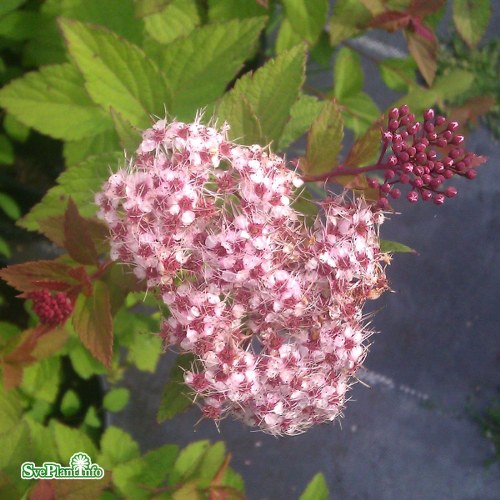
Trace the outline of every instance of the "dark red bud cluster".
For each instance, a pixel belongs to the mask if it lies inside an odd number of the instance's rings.
[[[482,163],[482,159],[461,147],[464,137],[455,133],[459,126],[458,122],[448,122],[444,116],[436,116],[434,110],[430,109],[424,112],[423,122],[418,122],[406,104],[398,108],[394,108],[389,112],[387,129],[382,131],[383,149],[389,154],[383,163],[385,180],[381,182],[374,178],[368,178],[369,186],[379,190],[378,207],[385,208],[389,205],[388,198],[399,199],[402,194],[397,185],[406,185],[409,189],[406,195],[408,201],[414,203],[420,199],[424,201],[432,200],[437,205],[443,204],[446,199],[454,197],[457,193],[457,189],[453,187],[444,188],[443,184],[455,174],[472,180],[477,174],[475,167]]]
[[[60,292],[53,295],[46,289],[30,292],[29,296],[33,301],[33,310],[39,318],[42,324],[60,324],[64,323],[71,313],[73,309],[73,304],[66,294]]]

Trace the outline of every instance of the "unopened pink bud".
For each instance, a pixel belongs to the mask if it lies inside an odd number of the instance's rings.
[[[446,197],[451,198],[455,197],[457,194],[457,190],[455,187],[451,186],[447,188],[446,189],[444,193]]]
[[[433,199],[434,204],[438,205],[442,205],[443,204],[445,200],[445,196],[441,193],[439,193],[435,195]]]
[[[418,193],[415,191],[410,191],[407,195],[407,199],[410,203],[414,203],[418,201]]]
[[[433,109],[428,109],[428,110],[424,112],[424,119],[427,120],[432,120],[434,118],[435,114]]]
[[[389,119],[391,120],[395,120],[399,118],[399,112],[398,108],[394,107],[396,108],[392,108],[389,112]]]

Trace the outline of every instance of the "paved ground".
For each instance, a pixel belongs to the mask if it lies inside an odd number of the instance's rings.
[[[382,230],[383,238],[399,240],[419,250],[419,255],[397,255],[388,272],[394,291],[372,305],[378,312],[372,323],[380,333],[375,335],[362,379],[372,387],[357,385],[340,424],[318,427],[298,437],[275,439],[229,421],[222,422],[219,434],[212,422],[205,421],[195,426],[200,411],[194,409],[164,425],[155,424],[155,417],[160,395],[168,373],[169,357],[163,360],[160,371],[153,377],[131,371],[126,383],[132,390],[132,404],[114,420],[132,433],[146,450],[168,442],[184,444],[197,439],[223,439],[233,455],[233,466],[244,476],[249,499],[296,499],[315,472],[323,471],[334,499],[500,499],[500,465],[486,466],[485,462],[494,455],[491,443],[484,438],[472,415],[499,397],[500,349],[500,306],[499,302],[500,260],[498,256],[500,237],[500,183],[496,159],[500,152],[485,130],[479,130],[469,139],[469,148],[492,158],[475,181],[458,183],[459,197],[440,208],[425,204],[410,207],[400,204],[402,215],[393,215]],[[383,94],[379,102],[386,105],[393,96]]]

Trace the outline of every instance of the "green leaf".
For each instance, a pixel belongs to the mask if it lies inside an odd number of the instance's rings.
[[[114,426],[109,426],[105,431],[101,439],[100,448],[101,448],[101,452],[97,459],[97,463],[107,470],[112,470],[116,465],[127,462],[140,456],[139,444],[126,432],[119,428]]]
[[[453,0],[453,19],[458,32],[465,42],[471,47],[476,46],[485,32],[490,20],[491,12],[491,4],[490,0]]]
[[[159,320],[157,316],[135,313],[125,309],[121,309],[114,317],[114,328],[119,344],[128,347],[127,357],[127,361],[136,365],[139,370],[145,371],[154,372],[160,356],[162,352],[162,345],[161,338],[153,332],[158,332],[160,327]],[[140,298],[141,303],[144,296],[143,293]]]
[[[93,285],[93,291],[92,296],[88,297],[81,293],[76,300],[72,317],[73,327],[84,345],[92,354],[96,358],[105,366],[109,368],[111,364],[113,345],[113,325],[111,313],[109,293],[107,287],[103,282],[95,281]]]
[[[458,97],[459,97],[467,92],[474,82],[476,77],[473,73],[459,68],[454,68],[448,70],[437,78],[436,79],[433,86],[433,90],[437,93],[438,98],[441,105],[445,102],[451,102]]]
[[[415,82],[415,76],[416,64],[412,58],[386,58],[380,62],[379,69],[381,76],[385,84],[390,88],[399,92],[407,92],[409,88],[409,84]]]
[[[83,85],[83,80],[75,67],[70,64],[43,67],[40,71],[29,73],[19,79],[15,80],[0,90],[0,104],[4,107],[22,123],[56,139],[77,140],[102,132],[112,127],[111,121],[102,110],[91,101]]]
[[[325,103],[322,111],[314,121],[308,135],[305,161],[301,164],[301,168],[310,175],[318,175],[330,171],[336,163],[342,146],[343,134],[343,122],[341,113],[336,103],[331,100]]]
[[[304,41],[301,37],[293,28],[289,21],[285,18],[281,24],[278,33],[276,40],[275,47],[276,53],[280,54],[285,51],[289,50],[295,46],[302,43]]]
[[[178,357],[177,363],[170,372],[169,376],[169,380],[165,387],[162,397],[157,415],[157,421],[160,423],[173,418],[174,416],[188,408],[192,403],[192,399],[189,395],[190,391],[188,387],[183,383],[185,370],[191,369],[193,362],[193,357],[189,355],[183,355]]]
[[[143,24],[136,19],[134,9],[134,0],[64,0],[62,6],[62,10],[59,15],[87,23],[107,27],[111,31],[139,45],[142,43],[143,33]]]
[[[53,405],[45,401],[39,400],[35,400],[31,405],[30,410],[25,414],[32,420],[42,424],[45,422],[49,414],[53,412]]]
[[[129,344],[127,356],[127,360],[135,365],[139,370],[154,373],[162,351],[162,345],[161,338],[149,332],[143,333],[139,332],[134,335],[133,341]]]
[[[29,458],[37,464],[46,461],[58,461],[60,457],[59,456],[54,436],[52,430],[48,427],[39,422],[37,422],[31,418],[24,418],[24,420],[28,425],[30,432],[30,439],[33,449],[33,455]]]
[[[130,391],[126,388],[120,388],[113,389],[106,393],[103,399],[103,405],[106,410],[113,412],[118,412],[122,410],[128,403],[130,396]]]
[[[343,99],[342,104],[344,108],[344,112],[343,114],[345,126],[353,130],[357,137],[366,132],[373,122],[379,118],[380,112],[376,104],[370,96],[363,92],[357,94]]]
[[[63,146],[63,154],[65,161],[67,167],[76,165],[85,161],[94,156],[98,156],[102,154],[115,152],[118,154],[122,154],[123,149],[120,144],[119,139],[115,130],[109,129],[97,135],[84,138],[78,141],[66,141]]]
[[[195,473],[203,459],[210,446],[209,440],[202,440],[191,443],[181,451],[174,465],[174,467],[170,477],[169,482],[172,485],[189,480]]]
[[[95,193],[99,191],[103,182],[109,177],[110,169],[114,169],[119,161],[123,162],[123,153],[108,153],[103,155],[92,157],[80,164],[72,166],[63,172],[57,180],[58,184],[47,192],[41,202],[34,206],[29,213],[19,221],[19,225],[30,230],[39,230],[39,221],[53,216],[62,215],[70,195],[76,204],[82,216],[87,217],[94,215],[97,209],[94,200]]]
[[[22,408],[21,401],[15,391],[6,391],[3,387],[3,383],[0,386],[0,435],[8,432],[15,427],[18,423],[22,413]]]
[[[13,11],[27,1],[25,0],[3,0],[0,4],[0,17],[2,17],[9,13],[9,12]]]
[[[32,460],[33,449],[30,438],[30,433],[29,428],[25,421],[21,421],[9,432],[1,435],[2,443],[0,450],[0,471],[12,476],[18,477],[20,465],[25,461]]]
[[[9,246],[7,242],[1,237],[0,238],[0,254],[4,255],[5,257],[10,258],[12,254]]]
[[[97,413],[96,407],[92,406],[88,408],[88,409],[84,419],[84,424],[90,427],[95,428],[100,428],[102,423]]]
[[[23,55],[23,64],[27,67],[36,67],[67,62],[67,55],[61,35],[57,25],[55,16],[61,13],[51,13],[47,2],[43,4],[39,13],[38,21],[31,35],[24,48]]]
[[[61,365],[59,357],[52,356],[29,366],[25,367],[23,373],[23,380],[20,388],[33,397],[50,403],[54,402],[58,394],[61,377]]]
[[[200,463],[197,477],[206,481],[211,481],[215,476],[223,464],[225,460],[226,449],[224,443],[220,441],[210,447],[205,453]]]
[[[418,85],[413,85],[410,89],[407,95],[403,97],[394,103],[393,106],[398,107],[403,104],[407,104],[415,115],[419,115],[426,109],[433,106],[437,100],[437,93],[432,89],[425,88]]]
[[[72,339],[71,347],[69,351],[69,355],[73,368],[80,377],[86,380],[95,375],[100,375],[106,373],[105,367],[90,354],[89,351],[82,346],[79,340],[75,339]]]
[[[167,111],[181,119],[192,119],[197,109],[214,101],[223,94],[227,85],[234,77],[239,70],[255,44],[264,25],[265,20],[261,18],[240,20],[235,20],[220,24],[207,25],[191,32],[187,37],[175,40],[166,47],[162,55],[160,64],[166,76],[168,89]]]
[[[143,456],[146,466],[141,479],[148,485],[155,487],[162,483],[170,473],[172,469],[179,452],[179,447],[176,445],[168,444],[156,449],[155,449],[147,453]]]
[[[0,207],[11,219],[16,220],[21,216],[21,212],[17,203],[12,197],[4,193],[0,193]]]
[[[141,141],[141,132],[128,121],[118,112],[111,108],[111,113],[115,128],[116,133],[119,139],[121,148],[134,154]]]
[[[180,37],[188,35],[200,22],[196,2],[195,0],[174,0],[161,11],[150,15],[144,18],[145,27],[148,34],[155,40],[161,44],[167,44]]]
[[[67,427],[53,419],[50,424],[54,435],[58,451],[63,464],[68,464],[72,455],[77,452],[83,452],[88,454],[94,463],[98,454],[95,446],[89,436],[79,429]]]
[[[135,0],[135,18],[142,18],[153,14],[160,11],[167,6],[173,1],[171,0]]]
[[[66,19],[59,22],[67,44],[69,52],[84,76],[87,90],[94,101],[106,110],[112,107],[135,126],[144,127],[148,125],[150,114],[163,115],[166,98],[166,83],[161,73],[140,48],[113,33],[75,21]]]
[[[7,114],[4,119],[3,124],[5,130],[8,135],[13,139],[19,142],[25,142],[29,135],[30,131],[29,127],[28,127],[23,124],[10,114]]]
[[[290,115],[290,109],[299,96],[299,91],[304,79],[304,73],[305,55],[303,46],[298,46],[280,55],[267,63],[253,74],[247,74],[238,80],[233,90],[223,98],[222,105],[226,99],[246,98],[253,112],[260,122],[264,144],[274,142],[278,144]]]
[[[25,11],[14,11],[0,19],[0,37],[17,42],[29,39],[32,33],[36,28],[39,18],[38,13]]]
[[[256,1],[240,0],[233,0],[229,1],[225,0],[208,0],[208,17],[210,22],[221,22],[233,19],[242,19],[252,17],[256,17],[268,15],[268,9]]]
[[[329,4],[328,0],[283,0],[283,4],[285,8],[286,16],[294,31],[298,33],[302,38],[308,41],[311,45],[315,44],[325,25],[328,13]]]
[[[217,110],[218,117],[220,121],[226,121],[230,124],[231,128],[229,132],[229,138],[239,142],[250,144],[264,144],[266,141],[263,135],[261,126],[255,112],[247,99],[243,94],[239,94],[235,92],[230,92],[224,96]]]
[[[14,152],[12,144],[8,137],[3,134],[0,134],[0,165],[12,165],[15,159],[14,156]]]
[[[314,199],[309,191],[307,187],[304,187],[299,194],[295,199],[292,204],[293,208],[306,216],[306,223],[313,222],[315,219],[319,211],[318,204],[314,202]]]
[[[65,392],[60,405],[61,413],[66,417],[71,416],[78,412],[81,405],[80,400],[78,394],[73,390],[71,389]]]
[[[380,248],[382,252],[401,253],[416,253],[415,250],[401,243],[393,241],[387,240],[380,240]]]
[[[141,458],[137,458],[128,462],[116,465],[113,469],[112,474],[112,479],[114,484],[125,498],[132,498],[135,500],[143,500],[151,498],[151,494],[144,486],[143,476],[147,466],[145,461]]]
[[[278,150],[284,150],[293,142],[300,138],[308,130],[312,123],[322,110],[325,102],[320,101],[316,98],[312,96],[301,94],[296,102],[292,106],[290,110],[290,118],[286,124],[280,140]]]
[[[329,68],[333,52],[333,49],[330,44],[330,39],[329,34],[325,28],[322,32],[317,42],[311,49],[310,53],[313,60],[325,68]]]
[[[334,69],[334,95],[340,102],[346,97],[354,95],[362,91],[364,80],[363,69],[362,71],[360,56],[350,48],[346,47],[341,47],[337,54]]]
[[[299,500],[328,500],[329,496],[329,492],[327,484],[323,474],[318,472],[313,478],[299,498]]]
[[[333,47],[337,45],[344,40],[352,37],[367,27],[372,17],[370,11],[358,0],[336,0],[330,20],[330,41]]]

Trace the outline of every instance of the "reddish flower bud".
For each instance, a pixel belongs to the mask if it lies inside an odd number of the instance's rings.
[[[460,145],[464,140],[464,136],[458,135],[454,136],[452,143],[456,145]]]
[[[446,118],[443,116],[437,116],[435,120],[435,124],[436,126],[440,126],[444,124],[446,122]]]
[[[409,158],[410,160],[410,156],[405,150],[398,155],[400,161],[403,162],[408,162]]]
[[[428,109],[428,110],[424,112],[424,119],[427,120],[432,120],[434,118],[435,114],[433,109]]]
[[[401,191],[399,189],[395,188],[393,188],[390,192],[390,196],[394,199],[399,199],[401,196]]]
[[[468,179],[472,180],[473,179],[477,176],[477,171],[474,169],[470,169],[465,173],[465,177]]]
[[[379,187],[379,183],[377,179],[373,178],[368,178],[367,180],[369,187],[374,189]]]
[[[392,131],[396,131],[399,127],[399,121],[397,120],[391,120],[389,123],[389,130]]]
[[[39,318],[42,324],[60,324],[64,323],[71,313],[73,309],[73,304],[66,294],[60,292],[53,295],[46,289],[34,291],[29,293],[29,298],[33,299],[33,310]]]
[[[423,201],[427,201],[431,199],[432,197],[432,192],[427,190],[423,190],[421,193],[421,196]]]
[[[385,193],[389,193],[391,189],[391,186],[389,184],[385,183],[380,186],[380,190]]]
[[[415,191],[410,191],[407,195],[407,199],[410,203],[414,203],[418,201],[418,193]]]
[[[433,201],[436,205],[441,205],[444,203],[445,199],[445,196],[441,193],[439,193],[434,196]]]
[[[449,198],[452,198],[456,196],[457,194],[457,190],[455,187],[451,186],[444,191],[445,196]]]
[[[454,121],[448,124],[448,130],[452,131],[452,132],[456,130],[459,126],[458,122]]]
[[[401,106],[400,105],[399,112],[402,117],[403,116],[409,113],[409,106],[405,104]]]
[[[387,179],[392,179],[395,175],[395,174],[394,170],[390,169],[387,169],[384,174],[384,177]]]
[[[399,112],[398,108],[395,107],[389,111],[389,119],[391,120],[395,120],[399,118]]]

